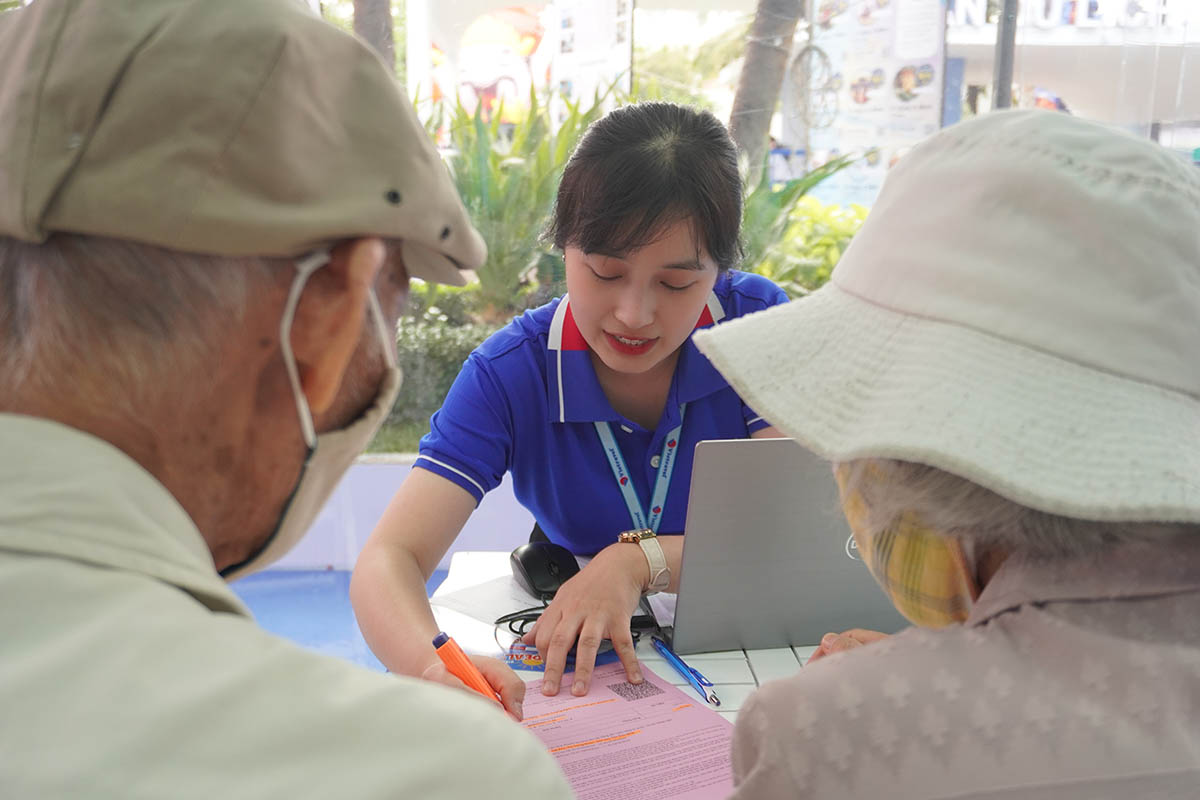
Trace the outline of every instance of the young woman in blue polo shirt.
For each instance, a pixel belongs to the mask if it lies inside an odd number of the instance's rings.
[[[589,127],[563,173],[550,234],[565,256],[568,294],[514,320],[472,352],[420,445],[420,456],[358,558],[350,595],[366,640],[388,669],[456,685],[429,644],[437,630],[425,593],[425,582],[482,497],[511,471],[516,497],[533,515],[549,539],[593,560],[562,587],[529,635],[546,658],[545,693],[557,693],[568,650],[578,641],[572,693],[586,693],[599,643],[610,638],[632,682],[642,681],[628,625],[642,593],[676,588],[694,446],[699,440],[775,435],[774,429],[747,407],[691,342],[691,331],[786,301],[786,295],[767,278],[732,270],[738,259],[742,191],[735,148],[724,126],[711,114],[661,102],[620,107]],[[519,717],[524,685],[504,663],[482,658],[475,660],[512,715]]]

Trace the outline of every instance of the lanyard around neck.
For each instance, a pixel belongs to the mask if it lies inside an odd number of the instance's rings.
[[[657,533],[662,516],[663,506],[674,467],[686,404],[680,404],[680,423],[667,433],[659,460],[659,468],[651,496],[649,511],[643,509],[635,491],[630,474],[608,422],[598,421],[594,423],[616,480],[627,505],[635,529],[648,528]]]

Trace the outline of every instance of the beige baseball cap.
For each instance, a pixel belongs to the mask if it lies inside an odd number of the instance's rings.
[[[401,251],[410,276],[462,285],[460,270],[478,268],[486,258],[486,245],[471,224],[447,170],[397,82],[379,58],[361,41],[323,21],[299,0],[37,0],[29,6],[0,15],[0,234],[38,243],[58,231],[134,240],[187,252],[236,256],[295,256],[340,239],[369,235],[402,240]]]

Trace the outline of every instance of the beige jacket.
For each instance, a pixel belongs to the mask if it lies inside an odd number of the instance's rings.
[[[46,420],[0,414],[0,797],[9,798],[393,798],[570,797],[562,772],[538,741],[481,698],[411,679],[372,673],[347,663],[307,652],[258,628],[243,605],[215,573],[210,554],[189,517],[166,490],[132,460],[105,442]]]
[[[738,798],[936,798],[962,800],[1194,800],[1200,797],[1200,536],[1167,548],[1123,550],[1088,560],[1049,562],[1008,560],[986,586],[965,625],[939,630],[911,629],[883,641],[821,660],[792,678],[763,685],[740,711],[735,730],[733,759]]]

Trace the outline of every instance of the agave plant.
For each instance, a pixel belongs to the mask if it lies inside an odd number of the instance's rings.
[[[500,112],[494,113],[487,122],[478,106],[472,114],[459,101],[449,114],[450,150],[448,164],[466,208],[489,248],[488,261],[477,272],[485,315],[497,321],[523,307],[521,295],[533,287],[531,277],[551,254],[539,239],[549,219],[562,170],[584,129],[602,114],[602,96],[597,96],[590,107],[584,110],[579,103],[565,103],[565,113],[559,126],[552,125],[549,104],[531,92],[528,112],[516,124],[502,125]]]

